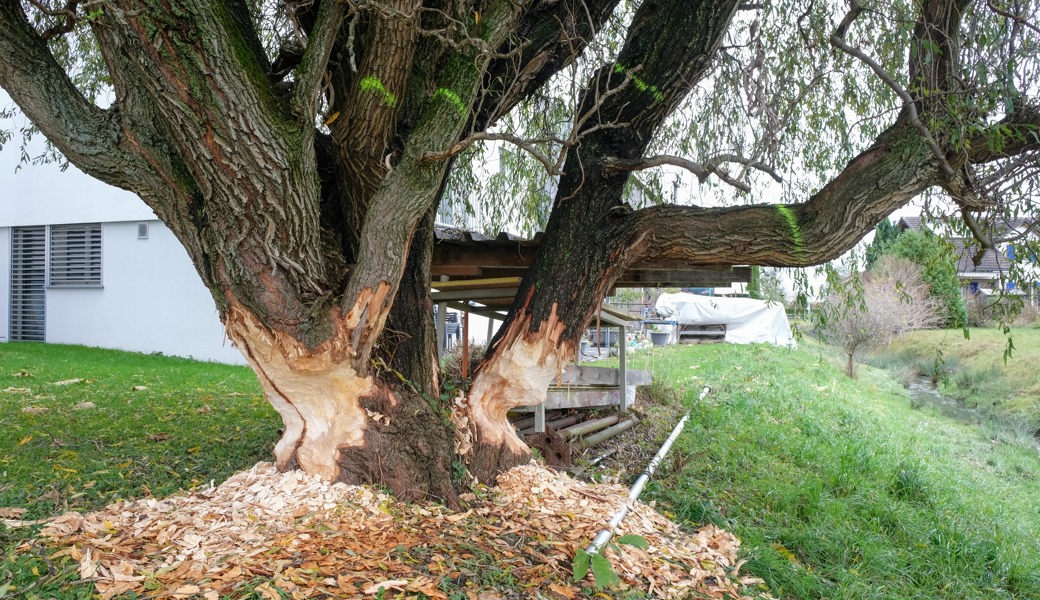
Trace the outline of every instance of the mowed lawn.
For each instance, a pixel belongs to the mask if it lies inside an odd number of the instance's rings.
[[[214,479],[218,481],[269,456],[281,421],[262,396],[255,375],[247,368],[173,358],[69,346],[29,343],[0,343],[0,487],[0,507],[27,508],[25,518],[39,518],[73,509],[91,509],[124,497],[161,496]]]

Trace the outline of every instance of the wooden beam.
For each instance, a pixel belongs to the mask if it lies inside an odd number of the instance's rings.
[[[461,290],[478,290],[511,288],[515,291],[519,286],[521,279],[518,275],[511,277],[484,278],[476,279],[463,279],[444,281],[435,281],[430,284],[432,288],[440,291]]]
[[[510,304],[517,293],[517,288],[510,288],[479,290],[455,290],[435,292],[431,292],[431,297],[434,303],[445,302],[455,300],[467,300],[479,302],[483,304],[489,304],[483,300],[502,299],[508,299]]]

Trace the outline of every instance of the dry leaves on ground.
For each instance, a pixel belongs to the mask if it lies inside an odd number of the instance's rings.
[[[266,599],[326,597],[371,599],[380,592],[447,600],[445,589],[460,590],[474,600],[494,594],[490,571],[509,575],[511,590],[522,589],[527,598],[581,598],[582,589],[571,582],[571,561],[577,549],[586,546],[628,496],[626,487],[614,485],[590,485],[534,464],[513,469],[500,477],[499,486],[482,497],[467,496],[468,511],[456,512],[435,504],[405,504],[367,487],[330,484],[298,471],[282,473],[266,462],[219,485],[164,499],[144,499],[116,504],[91,514],[69,513],[48,521],[41,533],[57,550],[51,557],[68,556],[79,562],[81,578],[93,580],[102,600],[127,592],[177,598],[202,597],[208,600],[247,591]],[[636,502],[620,533],[642,535],[650,544],[646,550],[626,546],[620,555],[609,549],[607,556],[624,585],[637,587],[657,597],[684,597],[695,591],[706,598],[741,598],[741,588],[761,582],[738,574],[736,538],[710,525],[690,534],[647,506]]]

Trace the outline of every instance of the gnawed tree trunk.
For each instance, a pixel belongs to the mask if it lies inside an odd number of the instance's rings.
[[[1023,101],[998,124],[981,115],[969,144],[952,145],[943,133],[925,145],[917,134],[932,115],[942,124],[948,95],[971,91],[957,83],[959,21],[967,0],[925,0],[913,44],[940,52],[911,51],[910,77],[920,121],[908,123],[910,110],[820,192],[801,204],[710,208],[661,206],[634,212],[620,202],[628,164],[639,162],[659,125],[701,78],[737,7],[736,0],[642,0],[616,63],[595,73],[579,103],[580,143],[571,149],[539,255],[525,279],[512,312],[481,367],[464,406],[457,407],[438,390],[428,280],[433,217],[450,157],[576,58],[609,18],[618,0],[483,0],[477,4],[403,0],[282,2],[303,52],[287,47],[274,62],[264,47],[253,4],[239,0],[111,0],[100,5],[76,2],[48,17],[41,2],[0,1],[0,83],[37,127],[85,173],[138,194],[178,237],[213,296],[231,337],[243,350],[287,427],[275,450],[280,468],[301,467],[335,480],[384,483],[406,497],[454,498],[450,475],[462,449],[473,472],[485,481],[529,455],[504,418],[509,407],[540,402],[618,274],[635,259],[674,261],[676,265],[737,264],[810,265],[837,257],[887,214],[933,184],[957,194],[971,183],[961,167],[1036,150],[1040,112]],[[104,110],[87,100],[72,80],[87,76],[80,62],[65,71],[48,44],[71,28],[96,42],[102,61],[91,65],[114,90],[113,104]]]
[[[301,468],[331,481],[384,484],[407,499],[436,498],[453,504],[456,497],[450,469],[455,462],[455,432],[450,419],[450,404],[439,397],[436,376],[428,268],[433,217],[425,218],[410,249],[405,276],[367,370],[355,367],[355,351],[351,344],[353,321],[334,310],[330,317],[337,334],[318,346],[306,347],[294,338],[266,327],[260,319],[233,301],[225,320],[227,331],[257,373],[267,398],[280,414],[286,427],[274,451],[278,469]]]
[[[595,110],[598,118],[581,133],[581,143],[569,154],[539,252],[522,283],[508,319],[499,331],[477,373],[469,397],[471,414],[478,427],[479,450],[470,461],[470,469],[482,481],[493,481],[494,476],[528,454],[527,447],[508,430],[504,412],[510,407],[544,402],[549,382],[573,356],[584,330],[614,282],[634,258],[632,248],[638,245],[625,231],[626,215],[632,211],[621,204],[621,195],[629,174],[603,168],[604,157],[640,158],[656,128],[701,77],[736,8],[735,0],[725,2],[645,1],[636,12],[628,36],[615,64],[599,69],[583,92],[579,113]],[[613,123],[613,127],[600,128],[602,122]]]

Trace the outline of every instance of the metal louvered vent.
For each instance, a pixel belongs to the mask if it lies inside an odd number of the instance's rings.
[[[45,290],[46,272],[45,268],[46,238],[45,226],[12,228],[11,300],[10,309],[10,332],[9,336],[12,341],[45,341]]]
[[[49,285],[53,287],[102,287],[102,246],[101,223],[90,224],[56,225],[50,227],[50,276]]]

